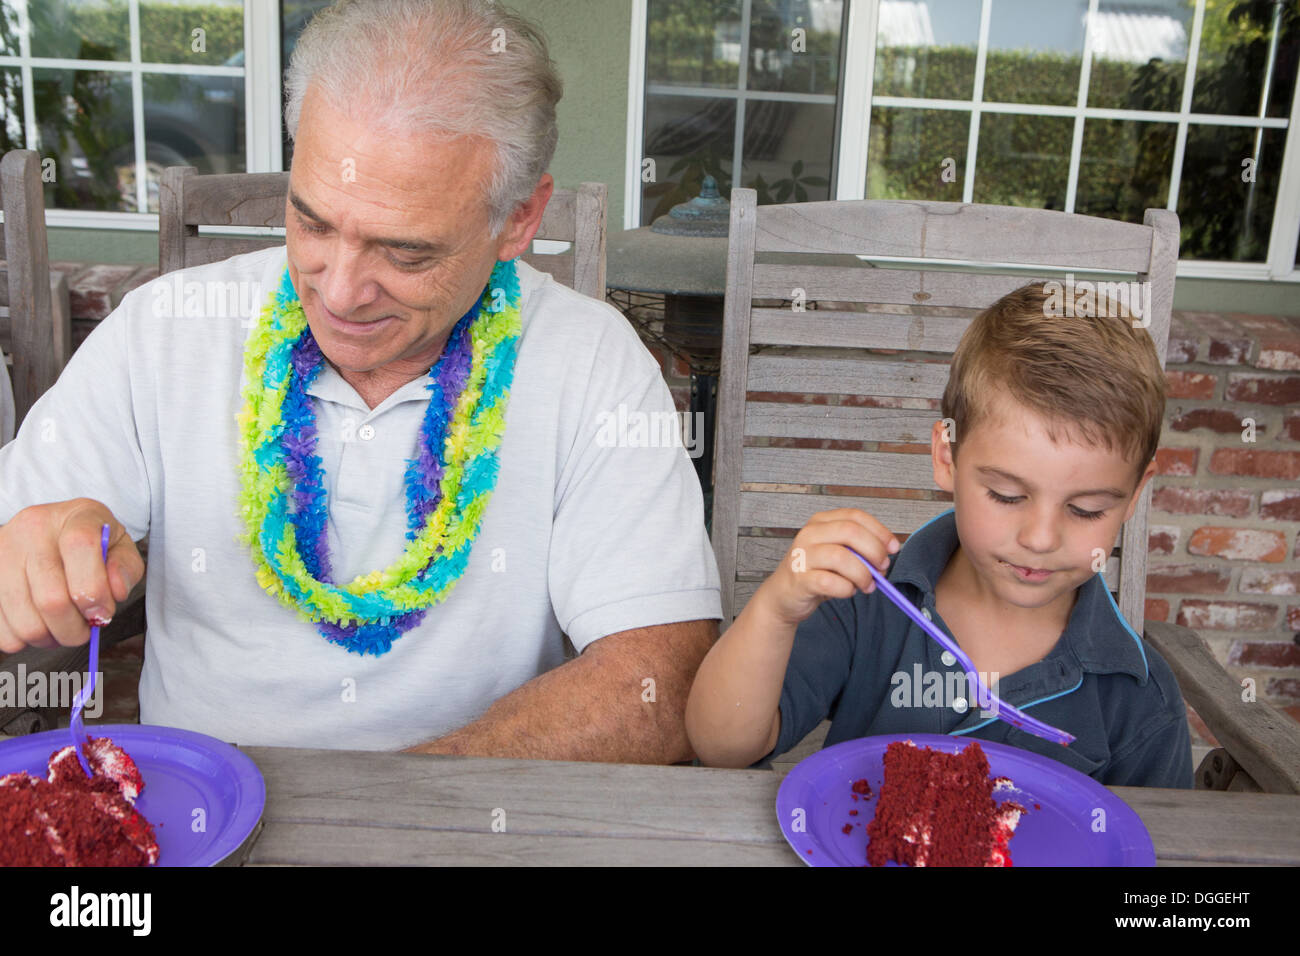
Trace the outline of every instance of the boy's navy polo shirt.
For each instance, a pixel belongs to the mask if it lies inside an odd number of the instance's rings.
[[[952,734],[1005,743],[1057,759],[1107,785],[1193,787],[1190,739],[1184,703],[1168,664],[1127,625],[1099,574],[1082,585],[1062,636],[1044,659],[1011,675],[1001,675],[996,691],[1000,699],[1076,736],[1068,748],[1025,732],[982,711],[978,701],[971,699],[960,664],[879,592],[826,601],[797,630],[780,700],[781,728],[772,757],[790,749],[829,715],[832,723],[825,746],[864,736],[916,733]],[[954,511],[948,510],[911,535],[891,565],[887,578],[950,636],[936,609],[935,586],[958,544]]]

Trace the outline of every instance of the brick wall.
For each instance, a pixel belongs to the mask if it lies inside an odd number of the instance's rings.
[[[1300,721],[1300,481],[1300,318],[1176,311],[1167,355],[1169,395],[1150,520],[1146,616],[1195,628],[1208,642],[1219,660],[1236,678],[1253,678],[1259,696],[1283,708]],[[156,268],[52,263],[69,276],[76,343],[131,289],[156,275]],[[650,341],[679,409],[685,410],[691,394],[687,362]]]

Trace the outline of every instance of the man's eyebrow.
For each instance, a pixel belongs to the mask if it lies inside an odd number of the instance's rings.
[[[1107,488],[1092,489],[1075,492],[1071,498],[1098,496],[1107,496],[1118,500],[1122,500],[1128,497],[1122,490],[1111,487]],[[991,466],[981,466],[976,469],[980,475],[998,477],[1017,483],[1025,487],[1029,487],[1028,483],[1023,479],[1013,474]]]
[[[426,252],[435,253],[443,250],[442,244],[425,240],[415,239],[387,238],[378,238],[371,241],[386,247],[412,252]],[[324,225],[330,225],[325,219],[312,210],[304,200],[291,190],[289,194],[289,201],[302,215]]]

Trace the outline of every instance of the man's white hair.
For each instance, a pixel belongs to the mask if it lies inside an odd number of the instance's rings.
[[[518,204],[527,199],[550,164],[557,142],[556,107],[563,89],[539,27],[491,0],[342,0],[318,13],[304,30],[294,50],[285,76],[286,122],[290,137],[295,139],[304,97],[312,85],[336,108],[371,113],[375,127],[396,132],[433,133],[449,137],[480,136],[496,144],[497,164],[486,190],[491,234],[497,236]]]

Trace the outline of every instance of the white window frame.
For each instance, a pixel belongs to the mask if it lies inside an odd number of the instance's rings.
[[[248,172],[278,171],[282,166],[280,42],[279,4],[265,0],[244,0],[245,67],[149,63],[141,61],[139,21],[139,0],[129,0],[130,60],[89,61],[31,56],[28,15],[29,0],[11,0],[18,13],[20,42],[19,57],[0,56],[0,68],[19,68],[21,75],[24,101],[25,141],[30,144],[37,142],[32,71],[37,68],[88,69],[129,74],[132,85],[134,143],[137,171],[143,167],[146,152],[142,89],[144,72],[239,77],[244,79],[245,111],[245,161]],[[159,230],[157,213],[115,212],[47,209],[46,219],[48,226],[147,231]],[[136,175],[137,204],[145,207],[148,187],[144,176]]]
[[[1151,120],[1178,124],[1167,208],[1176,210],[1188,124],[1287,129],[1266,263],[1196,260],[1179,260],[1178,277],[1300,282],[1300,270],[1295,264],[1300,227],[1300,78],[1296,84],[1289,118],[1263,116],[1235,116],[1191,112],[1191,101],[1205,0],[1196,0],[1182,100],[1177,111],[1140,111],[1087,107],[1086,98],[1091,66],[1091,31],[1085,31],[1079,90],[1075,106],[983,102],[983,66],[987,53],[992,0],[982,0],[975,83],[970,101],[873,96],[874,61],[880,0],[845,0],[849,5],[843,63],[844,76],[835,197],[842,200],[865,199],[871,106],[961,110],[971,113],[967,166],[977,171],[978,123],[980,113],[1005,113],[1073,118],[1074,126],[1065,211],[1073,211],[1082,144],[1083,123],[1087,119]],[[624,229],[637,228],[641,214],[640,171],[644,124],[647,0],[632,0],[631,54],[629,58],[628,161],[624,211]],[[967,175],[963,187],[963,202],[972,202],[974,176]],[[1088,19],[1095,20],[1100,0],[1089,0]]]

